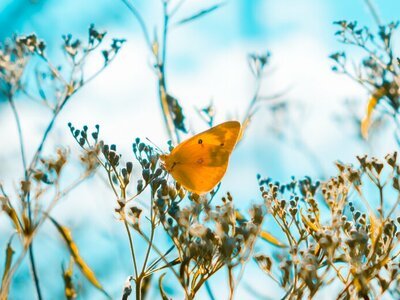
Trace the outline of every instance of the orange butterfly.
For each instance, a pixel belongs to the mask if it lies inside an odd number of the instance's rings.
[[[169,174],[186,189],[197,194],[204,194],[210,191],[219,183],[226,172],[230,156],[240,136],[241,128],[241,124],[236,121],[229,121],[211,128],[192,137],[182,142],[173,149],[170,154],[161,154],[160,158],[165,168]]]

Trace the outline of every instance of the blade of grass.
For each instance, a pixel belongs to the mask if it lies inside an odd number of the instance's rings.
[[[210,7],[202,10],[188,17],[182,19],[174,24],[175,26],[179,26],[193,21],[198,19],[216,10],[226,4],[226,2],[221,2]]]
[[[75,262],[82,272],[84,276],[88,279],[91,284],[98,289],[109,298],[111,298],[104,289],[94,273],[84,260],[80,254],[77,246],[73,239],[71,232],[67,227],[61,225],[53,218],[49,216],[49,218],[55,226],[59,232],[66,243],[69,251]]]

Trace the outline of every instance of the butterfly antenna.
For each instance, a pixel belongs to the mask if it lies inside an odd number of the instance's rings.
[[[146,136],[146,140],[148,140],[155,148],[159,153],[160,154],[164,154],[165,152],[152,141],[147,137]]]

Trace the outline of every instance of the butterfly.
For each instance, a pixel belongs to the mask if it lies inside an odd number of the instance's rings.
[[[161,154],[160,157],[162,163],[167,172],[188,191],[201,195],[211,191],[221,180],[225,174],[227,169],[230,156],[237,142],[241,135],[241,124],[237,121],[228,121],[215,126],[184,141],[179,144],[168,154]]]

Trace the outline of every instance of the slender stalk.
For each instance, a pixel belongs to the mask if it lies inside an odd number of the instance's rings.
[[[163,33],[162,52],[162,59],[161,57],[162,62],[163,72],[164,74],[164,70],[166,61],[166,57],[167,41],[168,29],[169,17],[167,9],[168,9],[168,2],[167,0],[163,0],[163,10],[164,20]]]
[[[168,13],[168,2],[165,0],[163,0],[163,14],[164,18],[163,29],[162,41],[161,58],[157,55],[159,54],[155,52],[158,68],[159,94],[160,102],[166,127],[171,141],[175,144],[179,143],[179,136],[175,127],[172,117],[168,101],[168,96],[166,82],[165,66],[166,62],[167,39],[168,33],[169,16]]]
[[[155,223],[153,211],[154,196],[152,196],[151,199],[150,215],[151,225],[150,240],[148,243],[148,245],[144,261],[142,270],[142,274],[145,273],[145,270],[147,266],[147,264],[152,247],[155,231],[155,226],[154,221]]]
[[[261,74],[258,74],[256,78],[255,87],[254,93],[249,105],[247,108],[245,115],[244,114],[243,124],[245,124],[250,120],[254,113],[254,109],[256,104],[257,104],[259,98],[259,94],[261,86],[262,77]]]
[[[371,14],[378,26],[382,26],[382,21],[375,6],[373,4],[371,0],[364,0]]]
[[[141,15],[133,5],[134,4],[131,4],[129,0],[122,0],[122,1],[127,7],[134,16],[138,22],[144,36],[146,42],[150,50],[151,50],[152,46],[151,39],[150,41],[150,36],[148,32],[147,27],[142,16]]]
[[[66,95],[64,99],[54,112],[53,116],[48,125],[44,133],[41,141],[38,147],[30,164],[28,171],[28,175],[30,175],[38,160],[42,151],[49,134],[53,128],[56,120],[60,112],[68,101],[69,99],[72,94],[68,94],[68,90]]]
[[[139,277],[137,277],[135,281],[136,283],[136,300],[141,300],[142,297],[141,296],[142,279],[142,278],[140,275]]]
[[[211,287],[208,281],[205,281],[205,285],[207,293],[208,293],[209,297],[211,300],[215,300],[215,298],[212,291]]]
[[[23,171],[25,175],[25,180],[27,179],[26,160],[25,150],[23,137],[22,128],[19,115],[17,110],[15,104],[12,93],[8,93],[8,101],[10,105],[13,112],[17,127],[20,149],[21,158],[23,167]]]
[[[167,98],[167,93],[165,83],[165,78],[162,69],[164,68],[160,66],[159,69],[159,94],[160,102],[163,113],[164,120],[166,125],[168,134],[170,139],[173,143],[173,144],[177,144],[177,139],[174,134],[175,130],[175,127],[171,116]]]
[[[138,270],[136,262],[135,250],[134,249],[132,237],[127,223],[128,222],[124,221],[125,228],[127,232],[130,246],[131,254],[132,259],[134,267],[135,277],[138,278]]]
[[[383,187],[380,183],[380,181],[378,187],[377,185],[379,192],[379,203],[380,201],[379,213],[382,220],[383,220],[384,216],[383,215],[383,206],[384,202],[383,191]]]
[[[171,17],[173,17],[183,5],[186,1],[187,0],[180,0],[180,2],[178,2],[172,10],[169,15]]]
[[[389,218],[400,204],[400,194],[399,194],[395,203],[392,207],[390,211],[386,217],[386,220],[389,219]]]
[[[233,300],[234,296],[235,287],[235,283],[233,273],[233,268],[230,266],[228,266],[228,270],[229,284],[229,300]]]
[[[40,283],[36,266],[33,250],[33,242],[31,242],[28,248],[29,256],[30,263],[32,271],[32,275],[34,280],[35,287],[37,294],[37,296],[39,300],[43,299],[41,290],[40,285]]]

